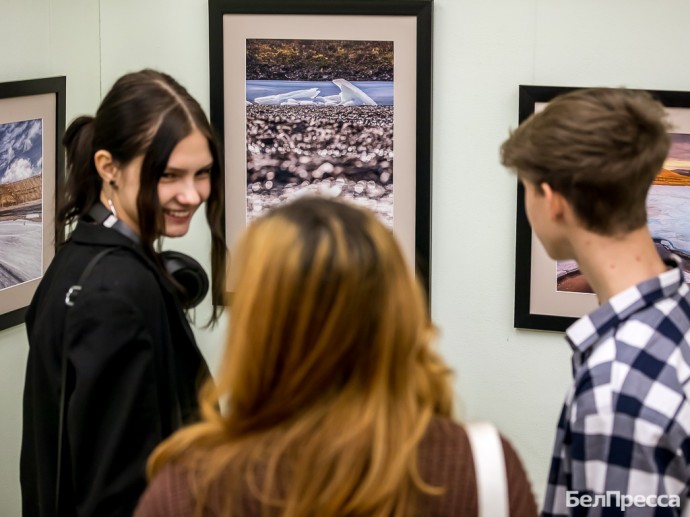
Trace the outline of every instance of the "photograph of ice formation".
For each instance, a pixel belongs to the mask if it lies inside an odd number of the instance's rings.
[[[246,43],[247,223],[273,205],[305,193],[319,193],[347,198],[374,211],[389,227],[393,227],[393,85],[393,41],[293,40],[249,39]]]

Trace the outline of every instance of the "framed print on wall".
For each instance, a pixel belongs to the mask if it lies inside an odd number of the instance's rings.
[[[563,331],[579,318],[595,309],[598,303],[596,297],[582,275],[576,261],[554,261],[549,257],[530,227],[524,208],[524,189],[518,181],[517,199],[515,303],[514,324],[516,328]],[[668,156],[650,189],[647,199],[648,225],[657,249],[662,257],[672,252],[681,258],[686,281],[690,282],[690,214],[687,208],[690,204],[690,92],[646,90],[665,106],[670,124],[671,147]],[[540,111],[556,96],[577,89],[573,87],[560,87],[521,85],[519,89],[519,119],[520,123],[536,112]]]
[[[61,193],[64,160],[60,142],[65,125],[65,76],[41,79],[0,83],[0,330],[22,323],[28,305],[38,284],[54,255],[57,236],[55,224],[56,201]]]
[[[227,242],[232,246],[250,221],[266,210],[299,194],[314,193],[342,197],[373,210],[397,237],[410,264],[415,265],[428,290],[430,254],[431,84],[431,46],[432,0],[352,0],[323,2],[315,0],[209,0],[211,121],[225,145],[226,191],[225,227]]]

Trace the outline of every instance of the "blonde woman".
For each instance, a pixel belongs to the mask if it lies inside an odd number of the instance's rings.
[[[448,368],[429,345],[435,333],[427,315],[423,296],[392,234],[371,214],[341,202],[319,198],[303,198],[278,208],[250,226],[234,255],[232,277],[234,293],[226,354],[215,385],[209,384],[201,396],[202,422],[177,432],[154,451],[148,465],[152,481],[136,512],[136,517],[196,515],[309,517],[364,516],[477,516],[477,491],[468,439],[462,426],[451,420],[451,392]],[[536,515],[536,505],[520,461],[509,443],[503,441],[509,488],[509,507],[512,516]]]

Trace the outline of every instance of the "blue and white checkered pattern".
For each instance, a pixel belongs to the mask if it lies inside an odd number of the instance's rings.
[[[677,495],[684,506],[690,470],[690,295],[681,270],[675,266],[659,276],[627,289],[572,325],[565,334],[574,351],[573,360],[574,383],[567,396],[559,421],[543,512],[543,516],[586,515],[591,516],[624,515],[618,507],[567,507],[567,491],[577,491],[578,495],[605,495],[608,491],[630,496]],[[679,508],[630,506],[624,514],[634,516],[654,516],[679,515]]]

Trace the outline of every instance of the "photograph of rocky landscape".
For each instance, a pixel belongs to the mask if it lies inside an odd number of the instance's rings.
[[[8,288],[40,277],[42,270],[42,149],[42,121],[37,119],[0,124],[0,290]]]
[[[268,208],[298,195],[309,193],[340,196],[373,210],[388,226],[392,227],[394,186],[393,175],[393,42],[384,41],[285,40],[253,39],[247,41],[246,64],[247,222]]]

